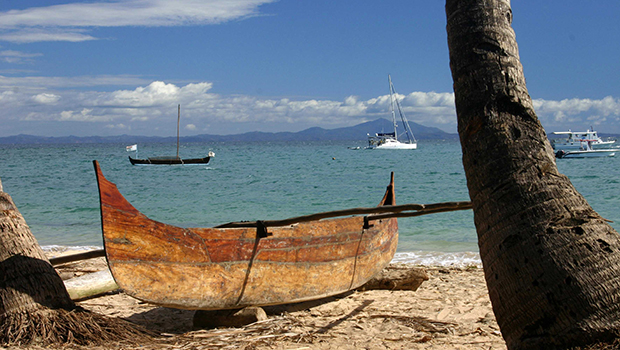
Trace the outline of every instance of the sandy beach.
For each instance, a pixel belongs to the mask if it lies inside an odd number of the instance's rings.
[[[427,272],[429,280],[423,282],[417,291],[397,291],[375,290],[361,292],[357,291],[317,305],[306,304],[285,309],[275,307],[265,308],[269,319],[240,327],[207,329],[193,329],[194,311],[164,308],[142,302],[117,291],[77,303],[84,308],[107,316],[123,318],[159,334],[149,342],[140,344],[120,343],[88,348],[108,349],[300,349],[506,349],[491,309],[482,269],[478,267],[449,267],[417,266]],[[102,257],[56,267],[64,279],[103,269],[107,266]]]

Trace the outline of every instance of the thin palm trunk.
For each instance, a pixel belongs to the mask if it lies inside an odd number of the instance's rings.
[[[565,348],[614,338],[620,327],[620,236],[593,210],[565,176],[558,172],[553,152],[545,133],[534,111],[531,99],[527,91],[514,32],[511,27],[512,13],[509,0],[447,0],[446,5],[448,39],[463,160],[470,196],[472,201],[481,257],[494,312],[509,349],[542,349]]]

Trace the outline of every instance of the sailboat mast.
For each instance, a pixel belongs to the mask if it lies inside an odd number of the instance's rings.
[[[393,94],[393,85],[391,79],[391,75],[388,75],[389,84],[390,92],[390,97],[391,111],[393,123],[394,136],[396,140],[398,140],[397,131],[397,127],[395,115],[394,101]]]
[[[178,160],[179,157],[179,148],[180,134],[179,130],[180,124],[180,103],[178,106],[178,113],[177,130],[177,152],[176,156]]]

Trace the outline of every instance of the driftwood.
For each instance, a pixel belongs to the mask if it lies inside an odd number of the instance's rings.
[[[116,290],[119,288],[113,278],[109,269],[107,269],[96,272],[77,277],[64,281],[65,287],[72,300],[80,300],[97,296]]]
[[[239,327],[260,321],[264,321],[269,318],[263,308],[259,307],[247,307],[240,310],[236,309],[232,310],[197,310],[194,315],[193,320],[193,327],[196,329],[207,329],[219,327]]]
[[[423,282],[429,279],[428,275],[424,269],[420,268],[410,267],[402,265],[389,265],[377,275],[368,281],[368,282],[357,289],[361,291],[370,290],[407,290],[416,291]]]
[[[92,250],[80,253],[51,258],[49,260],[52,265],[57,267],[57,271],[61,276],[68,293],[72,300],[80,300],[97,296],[119,289],[109,269],[99,271],[72,278],[65,279],[64,274],[58,267],[60,265],[105,256],[105,252],[102,248],[98,250]]]

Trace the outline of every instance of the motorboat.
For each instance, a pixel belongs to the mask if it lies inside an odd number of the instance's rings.
[[[603,139],[599,137],[596,131],[588,129],[586,132],[572,132],[569,128],[569,131],[553,132],[556,135],[567,135],[567,137],[563,139],[551,139],[552,147],[556,150],[578,150],[587,148],[586,143],[590,142],[591,143],[590,147],[593,149],[609,147],[613,145],[616,141],[612,139]]]
[[[590,140],[582,144],[581,148],[574,150],[566,150],[562,149],[558,150],[555,154],[556,158],[582,158],[605,157],[611,157],[615,156],[616,149],[593,149],[592,146],[593,141]]]

